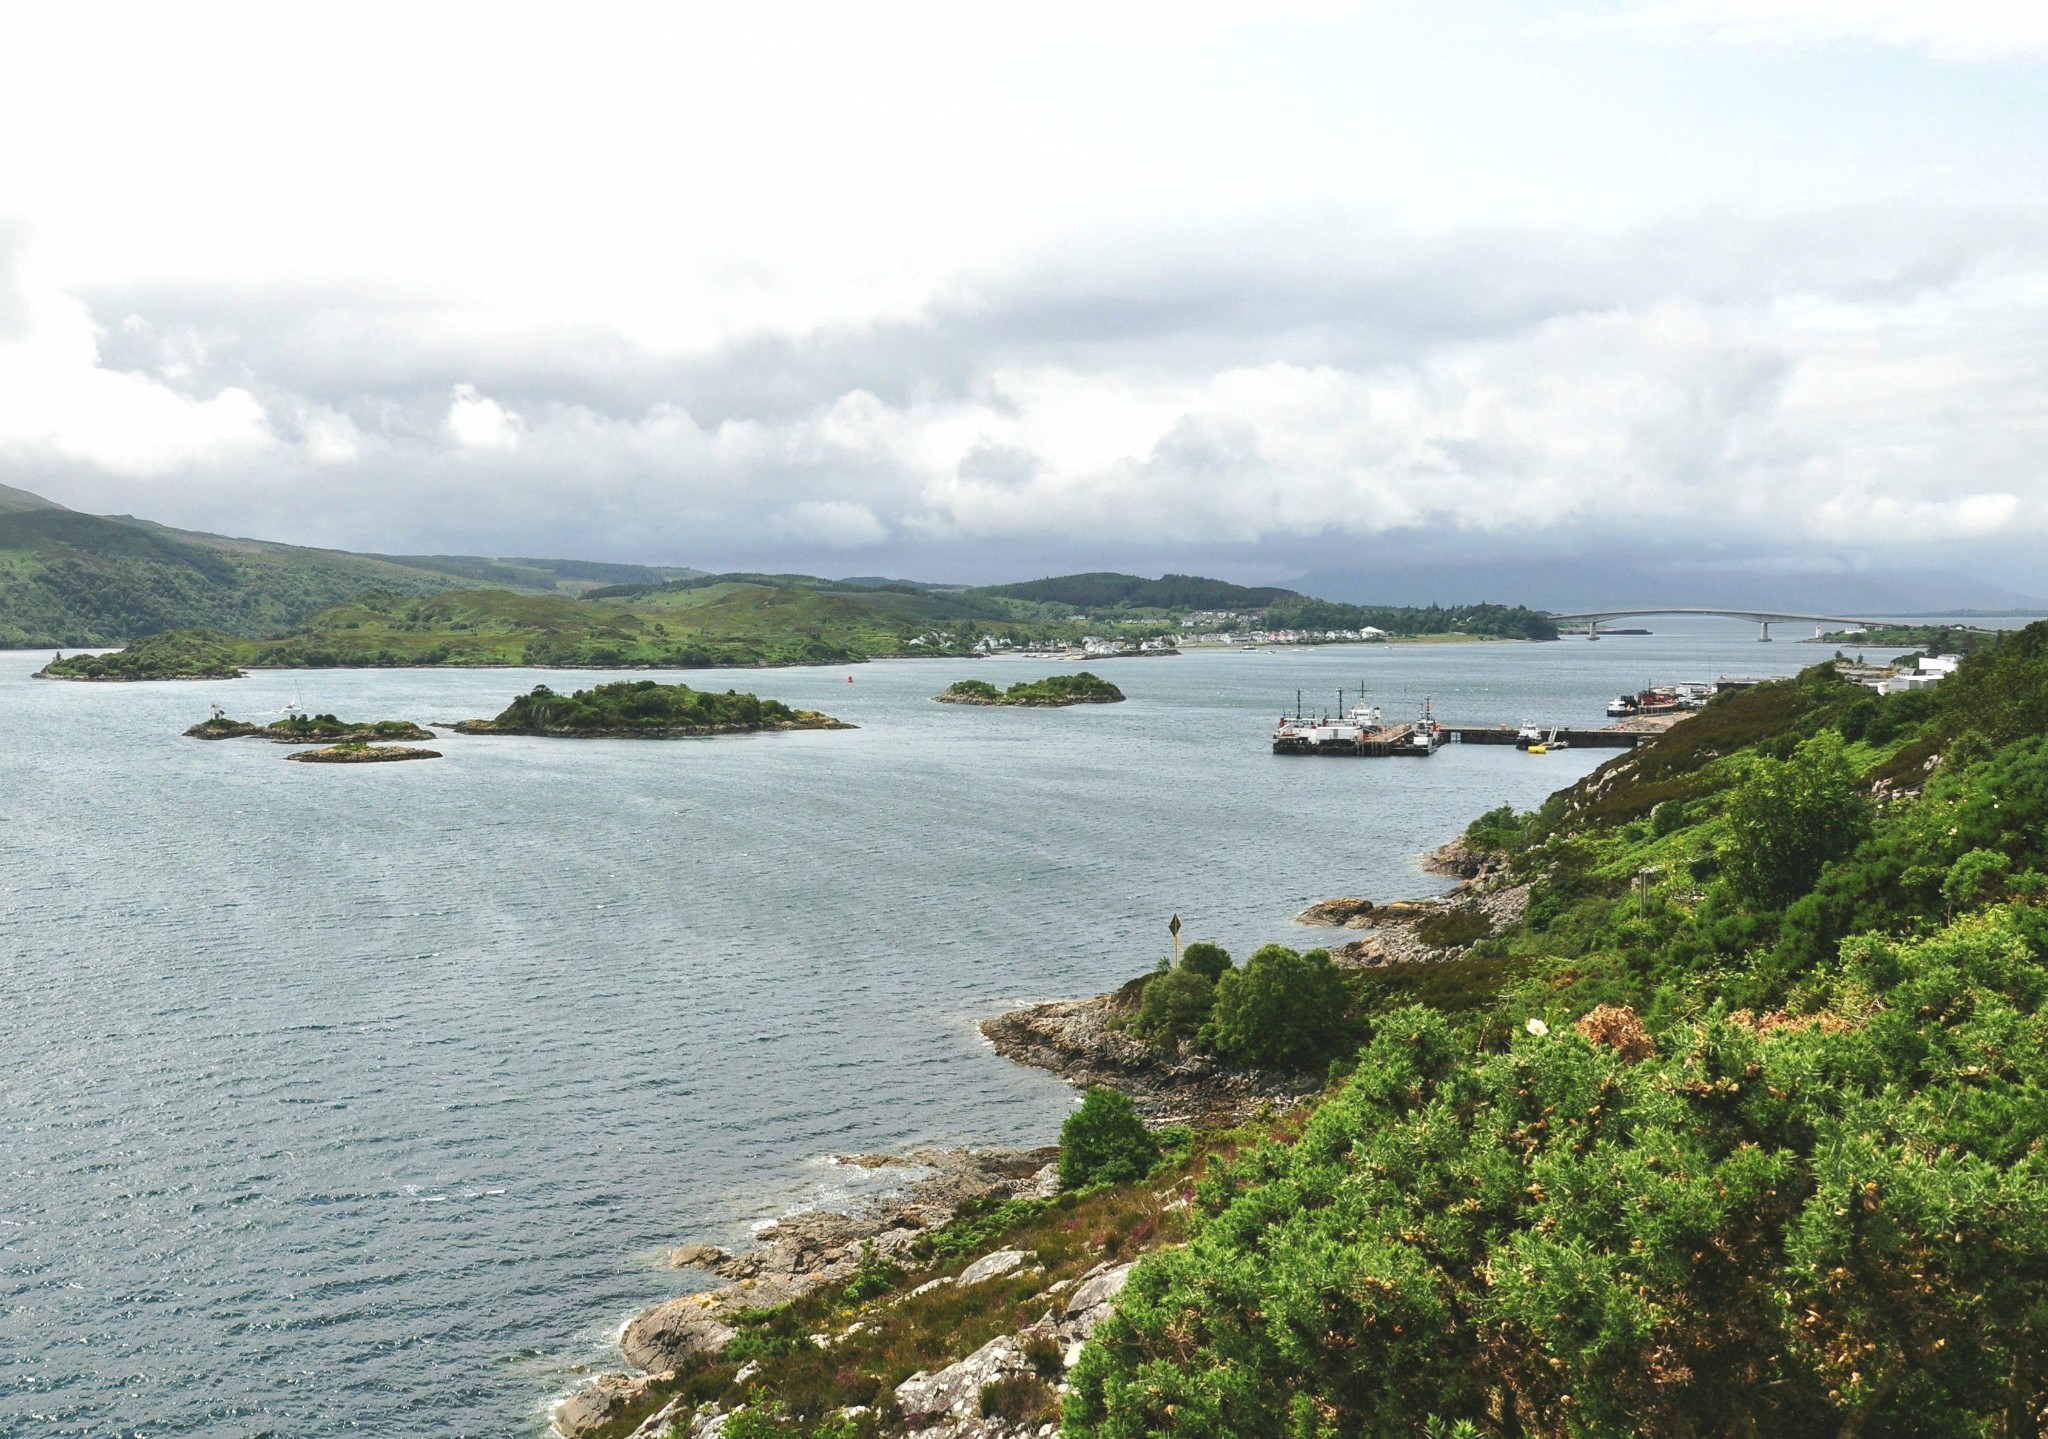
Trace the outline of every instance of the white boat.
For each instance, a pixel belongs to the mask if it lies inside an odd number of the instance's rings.
[[[1638,705],[1633,698],[1626,696],[1618,696],[1607,704],[1605,714],[1611,718],[1623,718],[1637,713]]]

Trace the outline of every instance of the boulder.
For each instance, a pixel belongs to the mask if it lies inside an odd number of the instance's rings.
[[[1100,1267],[1088,1275],[1069,1297],[1064,1313],[1057,1326],[1057,1334],[1064,1344],[1063,1363],[1070,1370],[1078,1359],[1082,1346],[1112,1310],[1114,1301],[1124,1288],[1133,1267],[1132,1262],[1112,1267]]]
[[[730,1252],[717,1245],[694,1243],[680,1246],[670,1251],[667,1257],[670,1266],[676,1268],[695,1267],[715,1271],[732,1259]]]
[[[651,1308],[629,1321],[621,1335],[620,1347],[628,1361],[638,1368],[651,1371],[674,1368],[695,1355],[720,1352],[733,1336],[734,1330],[719,1318],[719,1300],[707,1295],[687,1295]]]
[[[998,1336],[964,1359],[933,1373],[918,1372],[897,1387],[893,1396],[911,1428],[922,1429],[944,1420],[979,1419],[980,1394],[984,1385],[1010,1375],[1032,1372],[1024,1353],[1024,1340],[1016,1334]]]
[[[958,1276],[957,1282],[963,1286],[977,1284],[1005,1276],[1019,1269],[1030,1256],[1023,1250],[1000,1250],[991,1253],[972,1263]]]
[[[557,1401],[550,1412],[550,1422],[555,1431],[566,1439],[571,1439],[600,1430],[621,1418],[633,1404],[643,1398],[652,1380],[646,1376],[629,1376],[621,1374],[604,1374],[589,1384],[575,1390]]]

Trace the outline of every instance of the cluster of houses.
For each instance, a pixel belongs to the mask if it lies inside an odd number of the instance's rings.
[[[1919,657],[1912,668],[1887,665],[1838,664],[1837,668],[1844,678],[1871,688],[1881,695],[1887,695],[1932,687],[1954,672],[1960,661],[1960,656],[1942,655],[1925,655]]]

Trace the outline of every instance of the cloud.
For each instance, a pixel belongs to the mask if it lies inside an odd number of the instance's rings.
[[[448,433],[462,449],[481,451],[509,450],[517,447],[526,423],[522,417],[506,409],[488,396],[481,395],[473,384],[462,383],[455,386],[445,422]]]
[[[2048,510],[2048,215],[2029,207],[1909,205],[1758,218],[1711,213],[1603,234],[1532,225],[1427,231],[1357,214],[1290,226],[1285,217],[1051,248],[964,281],[914,317],[757,336],[686,352],[654,350],[602,328],[472,326],[433,293],[123,291],[107,308],[140,323],[95,324],[78,302],[44,293],[37,339],[0,344],[0,365],[28,366],[83,408],[69,429],[8,429],[0,481],[36,488],[39,457],[72,466],[62,500],[358,548],[570,553],[744,568],[796,565],[1004,575],[1045,555],[1264,557],[1265,573],[1376,541],[1567,552],[1605,545],[1870,565],[1885,551],[2042,538]],[[279,481],[340,470],[355,484],[298,487]],[[387,498],[369,513],[352,502],[365,486]]]
[[[12,235],[0,230],[0,458],[32,474],[37,463],[79,464],[122,477],[155,477],[195,467],[246,463],[271,451],[277,442],[264,411],[246,387],[221,385],[200,396],[183,391],[159,376],[109,368],[100,362],[97,325],[82,303],[34,284],[21,260],[24,247],[19,228]]]

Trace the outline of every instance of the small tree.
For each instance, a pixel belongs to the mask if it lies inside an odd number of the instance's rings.
[[[1154,977],[1146,984],[1130,1028],[1137,1036],[1154,1045],[1166,1046],[1194,1036],[1209,1019],[1214,1004],[1214,985],[1203,973],[1188,970],[1184,963],[1182,968],[1169,970]]]
[[[1242,969],[1228,971],[1217,980],[1213,1027],[1217,1050],[1240,1063],[1273,1068],[1310,1068],[1322,1064],[1341,1043],[1348,997],[1343,981],[1326,950],[1316,949],[1304,954],[1274,943],[1254,952]]]
[[[1180,968],[1214,981],[1233,966],[1232,956],[1221,946],[1211,941],[1195,941],[1186,946],[1180,959]]]
[[[1060,1188],[1076,1189],[1099,1183],[1135,1182],[1149,1172],[1160,1156],[1157,1144],[1125,1094],[1097,1085],[1088,1090],[1081,1105],[1063,1124],[1061,1133]]]
[[[1778,909],[1812,890],[1827,862],[1849,854],[1869,830],[1868,803],[1857,789],[1857,775],[1844,757],[1841,735],[1827,729],[1801,744],[1788,760],[1759,759],[1728,801],[1726,816],[1733,843],[1722,855],[1724,869],[1737,895],[1759,908]]]

